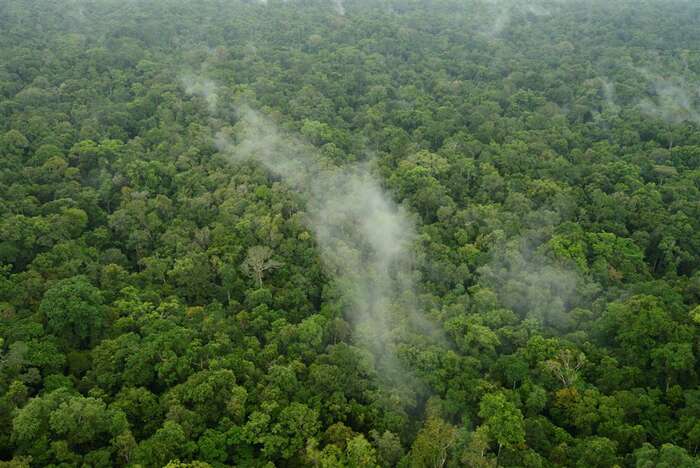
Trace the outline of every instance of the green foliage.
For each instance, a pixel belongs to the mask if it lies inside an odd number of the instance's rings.
[[[18,448],[18,454],[32,456],[32,463],[44,463],[62,461],[81,460],[83,452],[89,458],[91,450],[102,450],[109,461],[112,451],[110,443],[112,438],[128,430],[128,423],[123,413],[107,408],[103,402],[94,398],[76,395],[65,389],[60,389],[46,395],[34,398],[17,413],[13,421],[13,432]]]
[[[697,467],[700,444],[700,123],[698,107],[700,4],[681,0],[555,1],[368,0],[283,2],[151,0],[138,1],[6,0],[0,1],[0,466],[284,467],[621,466]],[[325,196],[289,182],[221,147],[222,138],[241,144],[245,106],[259,112],[286,142],[274,151],[305,152],[321,167],[366,167],[415,226],[408,259],[370,274],[368,292],[339,283],[334,266],[322,260],[312,204]],[[393,319],[358,327],[356,299],[343,291],[370,297],[390,278],[416,287],[381,305]],[[365,246],[336,245],[333,254],[366,262]],[[262,151],[270,139],[261,134],[255,144]]]
[[[692,468],[700,466],[700,460],[690,456],[684,449],[670,444],[664,444],[659,449],[655,448],[649,444],[644,444],[641,448],[635,451],[636,467],[639,468],[656,467],[661,468],[671,467],[686,468]]]
[[[414,441],[411,448],[410,455],[411,465],[417,467],[422,467],[439,468],[445,465],[448,458],[449,452],[455,442],[456,436],[455,428],[438,417],[431,416],[426,421]]]
[[[90,284],[85,277],[79,276],[60,281],[47,290],[39,306],[39,311],[45,319],[48,332],[70,343],[77,343],[81,348],[97,342],[105,325],[106,314],[104,310],[102,296],[99,290]]]
[[[495,394],[488,394],[484,396],[479,405],[479,417],[482,418],[485,428],[491,439],[497,443],[500,451],[500,447],[514,447],[525,442],[525,435],[523,415],[520,411],[512,402],[508,401],[503,393],[497,393]]]

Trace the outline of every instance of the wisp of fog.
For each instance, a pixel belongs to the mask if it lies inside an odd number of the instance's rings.
[[[409,213],[394,202],[373,174],[371,163],[360,163],[338,166],[322,158],[312,146],[289,134],[282,132],[267,118],[245,105],[235,109],[237,123],[231,127],[223,127],[216,134],[215,143],[220,152],[235,162],[255,160],[306,198],[306,223],[314,233],[326,272],[340,288],[347,306],[346,315],[354,326],[354,342],[373,353],[376,367],[384,378],[405,384],[409,373],[399,365],[396,353],[398,321],[428,335],[435,335],[434,328],[418,313],[414,298],[414,274],[412,248],[415,237],[415,229]],[[183,82],[187,92],[203,96],[210,107],[217,102],[216,87],[207,80],[189,78]]]

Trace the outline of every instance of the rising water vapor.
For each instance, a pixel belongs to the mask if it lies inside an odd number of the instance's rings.
[[[662,77],[645,73],[653,87],[653,96],[642,100],[640,104],[641,110],[648,115],[662,120],[670,124],[677,124],[687,121],[700,123],[700,115],[695,104],[700,96],[700,87],[693,88],[681,77]]]
[[[564,332],[571,325],[570,311],[576,307],[586,304],[590,299],[589,295],[590,291],[584,285],[584,278],[572,268],[553,262],[526,236],[512,240],[494,253],[491,261],[479,269],[480,283],[495,291],[501,304],[519,314],[522,319],[527,319]]]
[[[619,110],[619,106],[617,104],[617,99],[615,87],[615,84],[606,78],[600,78],[600,84],[601,88],[605,102],[609,109],[611,109],[617,112]]]
[[[396,352],[399,330],[408,327],[423,334],[436,336],[437,332],[418,313],[414,298],[415,272],[412,255],[415,230],[409,213],[392,201],[372,172],[372,163],[366,163],[338,166],[322,158],[312,146],[289,134],[281,131],[268,118],[245,106],[236,108],[236,124],[232,127],[223,127],[216,135],[215,142],[219,150],[235,162],[254,160],[302,194],[306,201],[306,223],[314,233],[325,269],[340,289],[347,308],[346,315],[354,325],[354,339],[360,346],[371,351],[383,377],[393,380],[393,384],[405,384],[410,376],[398,363]],[[209,103],[218,101],[209,94],[212,87],[195,85],[188,88],[193,93],[203,95]]]
[[[628,66],[629,72],[641,77],[640,81],[646,92],[646,96],[636,99],[636,106],[642,113],[651,118],[658,119],[671,125],[675,125],[685,122],[700,124],[700,86],[691,84],[683,75],[664,76],[651,71],[647,68]],[[616,92],[616,83],[609,81],[605,78],[601,78],[601,88],[607,108],[616,115],[621,109]]]
[[[521,21],[527,21],[528,16],[538,18],[551,16],[553,13],[552,8],[561,2],[551,1],[547,2],[539,0],[535,1],[507,0],[480,0],[476,3],[479,13],[475,15],[479,20],[479,25],[476,30],[479,33],[492,39],[496,39],[507,30],[511,28],[514,23]]]
[[[340,16],[344,16],[345,14],[345,9],[344,5],[343,0],[331,0],[334,9],[336,14]],[[268,0],[256,0],[261,4],[267,5],[268,4]],[[292,0],[283,0],[285,3],[290,1]]]
[[[212,81],[193,75],[185,75],[181,80],[185,88],[187,94],[202,96],[207,103],[208,108],[210,112],[215,112],[217,108],[218,97],[216,85]]]
[[[345,10],[344,5],[342,0],[333,0],[334,7],[337,14],[343,16],[345,15]]]

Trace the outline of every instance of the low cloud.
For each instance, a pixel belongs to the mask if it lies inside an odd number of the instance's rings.
[[[342,293],[347,317],[354,324],[354,342],[372,352],[381,376],[392,385],[406,385],[413,377],[399,364],[396,350],[401,340],[400,334],[408,330],[430,336],[440,335],[419,312],[416,305],[414,257],[415,226],[409,213],[394,202],[374,175],[371,162],[339,166],[323,158],[315,148],[296,137],[281,130],[265,116],[247,106],[237,106],[234,126],[222,126],[215,136],[216,147],[233,162],[256,161],[289,186],[301,193],[306,202],[306,224],[314,234],[325,269]],[[208,80],[187,78],[182,81],[189,93],[203,96],[214,109],[219,101],[216,86]]]

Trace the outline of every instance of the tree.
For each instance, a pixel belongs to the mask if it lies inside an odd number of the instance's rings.
[[[58,282],[47,291],[39,306],[39,310],[47,322],[47,330],[55,335],[68,346],[75,343],[80,347],[85,348],[98,340],[106,323],[106,312],[103,306],[102,293],[96,288],[83,276],[76,276]]]
[[[12,129],[5,133],[0,140],[0,151],[9,155],[21,155],[29,145],[29,143],[25,136],[17,130]]]
[[[45,464],[67,457],[79,461],[82,454],[91,451],[106,450],[107,460],[111,457],[111,441],[115,437],[128,432],[128,424],[125,416],[121,411],[107,408],[103,401],[93,398],[76,395],[67,389],[62,388],[33,399],[17,413],[13,421],[13,428],[18,447],[18,454],[32,456],[34,462]]]
[[[148,466],[164,466],[172,460],[183,459],[187,459],[193,454],[196,449],[196,444],[187,437],[182,427],[178,424],[172,421],[166,421],[162,427],[150,438],[140,443],[136,451],[136,460]]]
[[[425,422],[421,430],[414,441],[410,453],[410,462],[412,467],[419,468],[442,468],[448,461],[449,451],[454,445],[456,441],[456,429],[452,426],[436,416],[431,416]]]
[[[380,435],[376,430],[372,430],[371,433],[373,443],[377,450],[377,457],[383,467],[391,466],[395,466],[404,455],[404,449],[398,436],[390,431],[385,431]]]
[[[211,465],[205,462],[199,461],[194,461],[186,463],[178,460],[173,460],[168,463],[164,468],[211,468]]]
[[[489,437],[488,430],[485,426],[481,426],[475,431],[469,433],[469,439],[466,447],[459,460],[466,466],[477,468],[495,468],[497,465],[495,460],[487,456],[487,453],[489,445]]]
[[[152,393],[147,389],[142,387],[125,387],[116,395],[116,399],[109,407],[121,410],[126,415],[135,436],[141,439],[145,438],[153,434],[157,428],[161,426],[162,411],[158,403],[157,396]]]
[[[584,468],[588,467],[601,468],[617,466],[619,459],[616,454],[617,445],[612,441],[604,437],[590,437],[583,439],[579,439],[573,451],[576,462],[575,465],[578,468]]]
[[[376,459],[376,451],[364,437],[364,436],[360,434],[349,440],[346,448],[347,466],[350,468],[379,468]]]
[[[564,387],[569,387],[576,383],[579,377],[578,372],[586,362],[585,354],[581,353],[576,354],[569,350],[561,350],[556,358],[545,361],[545,367],[561,382]]]
[[[510,447],[515,447],[525,442],[524,420],[521,411],[510,401],[506,397],[502,392],[485,394],[479,405],[479,414],[490,437],[497,442],[499,455],[503,446]]]
[[[273,424],[270,433],[272,438],[280,437],[280,451],[282,458],[288,459],[295,455],[305,447],[307,440],[316,435],[320,427],[318,419],[318,412],[301,403],[292,403],[281,411],[277,423]]]
[[[684,449],[668,443],[662,445],[659,449],[648,443],[645,443],[641,448],[637,449],[634,453],[637,468],[696,468],[700,467],[700,460],[688,454]]]
[[[254,246],[248,249],[246,258],[241,266],[243,271],[250,276],[256,281],[258,288],[262,288],[263,283],[262,282],[265,272],[281,267],[282,263],[272,259],[273,250],[266,246]]]
[[[201,371],[190,376],[187,381],[170,389],[163,397],[163,405],[171,414],[170,418],[173,419],[175,412],[181,412],[188,421],[180,420],[181,425],[191,430],[187,435],[198,436],[207,427],[215,427],[217,422],[225,417],[237,422],[242,421],[245,415],[245,405],[248,394],[244,388],[236,385],[236,378],[231,370],[222,369],[214,371]]]

